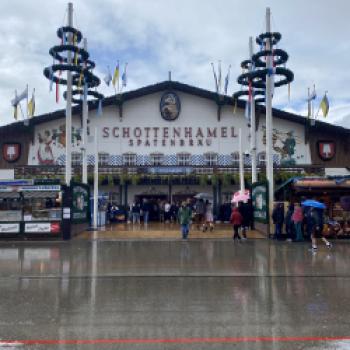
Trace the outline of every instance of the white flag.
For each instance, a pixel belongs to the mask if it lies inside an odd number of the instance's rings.
[[[110,72],[108,71],[107,75],[103,78],[107,86],[109,86],[112,80],[112,77]]]
[[[12,100],[11,101],[12,106],[17,106],[22,100],[27,98],[28,96],[28,85],[23,92],[19,95],[16,94],[15,98]]]

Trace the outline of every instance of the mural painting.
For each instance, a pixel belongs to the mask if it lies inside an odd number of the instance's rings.
[[[64,155],[66,143],[65,142],[66,133],[65,128],[65,124],[61,124],[58,128],[46,129],[37,133],[37,140],[36,138],[37,147],[36,151],[33,157],[33,161],[37,160],[39,165],[52,165],[57,164],[57,161],[60,156]],[[81,135],[81,129],[76,128],[72,126],[72,148],[80,146],[82,140]]]
[[[297,159],[296,150],[296,145],[300,143],[299,137],[295,135],[293,129],[286,132],[275,129],[273,129],[273,150],[280,155],[281,159],[281,165],[287,166],[291,166],[296,164],[296,157]],[[266,145],[266,127],[264,126],[262,127],[263,135],[262,140],[264,145]]]

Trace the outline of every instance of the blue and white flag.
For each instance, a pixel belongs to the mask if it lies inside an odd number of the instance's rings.
[[[128,63],[126,63],[124,69],[124,71],[122,75],[122,86],[125,87],[127,86],[127,76],[126,71]]]

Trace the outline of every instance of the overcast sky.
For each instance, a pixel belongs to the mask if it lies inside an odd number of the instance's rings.
[[[295,79],[291,86],[291,102],[288,102],[287,87],[276,88],[273,106],[304,115],[307,109],[307,88],[316,85],[317,96],[316,109],[326,89],[330,103],[329,117],[322,120],[350,127],[350,69],[349,65],[350,47],[349,0],[272,0],[268,1],[260,0],[177,0],[173,1],[157,0],[78,0],[74,3],[74,24],[87,39],[91,57],[96,63],[95,73],[102,78],[107,73],[107,66],[114,67],[117,60],[128,63],[128,84],[126,90],[132,90],[168,79],[169,70],[174,80],[214,91],[214,83],[210,63],[221,61],[224,76],[228,66],[232,64],[229,88],[229,95],[241,88],[235,80],[241,72],[240,62],[248,57],[248,38],[263,33],[265,26],[265,8],[270,5],[272,13],[272,30],[281,32],[282,38],[278,47],[287,51],[290,58],[286,65],[295,73]],[[0,125],[13,122],[13,111],[10,103],[16,88],[19,94],[29,83],[29,90],[36,89],[36,115],[66,107],[63,99],[56,105],[54,91],[50,93],[48,80],[43,76],[43,68],[52,64],[52,59],[48,52],[51,47],[60,43],[56,33],[57,28],[65,24],[67,1],[55,0],[0,0],[0,7]],[[108,96],[113,94],[113,89],[102,83],[100,91]]]

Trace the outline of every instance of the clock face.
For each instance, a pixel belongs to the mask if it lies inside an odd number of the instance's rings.
[[[167,92],[162,95],[160,102],[160,112],[163,119],[170,121],[176,120],[179,116],[181,107],[180,100],[176,93],[172,92]]]

